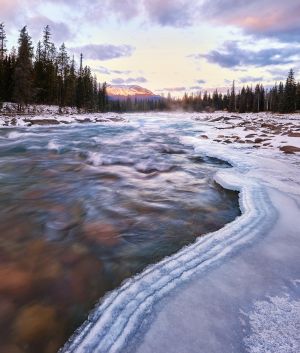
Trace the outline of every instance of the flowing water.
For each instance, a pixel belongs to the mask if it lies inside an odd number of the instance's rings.
[[[118,286],[124,280],[195,240],[197,236],[219,229],[239,215],[238,194],[221,189],[213,180],[213,175],[220,168],[230,167],[223,162],[195,155],[193,149],[180,143],[180,136],[201,134],[194,121],[174,118],[136,116],[126,123],[11,129],[0,129],[0,352],[13,353],[23,352],[36,353],[54,353],[86,318],[89,311],[104,294]]]

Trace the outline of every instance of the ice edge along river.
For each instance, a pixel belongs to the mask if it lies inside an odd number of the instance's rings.
[[[293,214],[294,229],[300,229],[299,197],[300,191],[296,165],[283,159],[277,160],[278,152],[269,151],[265,152],[241,150],[232,146],[216,144],[190,137],[185,137],[181,142],[193,145],[197,153],[226,160],[233,165],[232,169],[219,171],[215,177],[216,182],[228,189],[240,191],[239,198],[242,215],[233,222],[227,225],[223,229],[200,238],[193,244],[184,248],[177,253],[154,265],[150,266],[140,274],[128,280],[120,287],[105,297],[90,315],[88,320],[79,328],[71,339],[60,352],[67,353],[103,353],[132,352],[136,349],[140,352],[155,352],[147,340],[147,335],[155,341],[156,353],[161,345],[163,351],[165,342],[151,332],[152,328],[161,327],[160,318],[154,319],[152,313],[156,311],[157,304],[173,290],[180,287],[184,284],[196,282],[201,283],[201,274],[205,274],[214,269],[218,270],[227,261],[234,257],[239,258],[248,247],[259,242],[261,238],[273,236],[274,224],[288,212]],[[264,335],[261,339],[260,350],[257,350],[249,331],[249,335],[244,339],[244,349],[253,352],[274,352],[264,346]],[[208,347],[191,347],[185,346],[185,352],[214,352]],[[176,348],[180,338],[174,337],[173,347],[169,347],[168,352],[180,352],[180,345]],[[289,199],[288,205],[289,209],[285,209],[286,202],[281,202],[285,198]],[[284,343],[293,348],[288,336]],[[283,198],[274,196],[274,192],[282,194]],[[222,352],[228,352],[235,351],[228,348]],[[248,298],[254,302],[259,298]],[[201,312],[201,306],[194,309]],[[281,352],[277,346],[276,353]],[[295,277],[290,279],[298,281]],[[258,341],[256,335],[254,341]],[[300,239],[297,244],[299,248]]]

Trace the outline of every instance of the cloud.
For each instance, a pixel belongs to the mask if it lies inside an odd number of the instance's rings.
[[[15,1],[3,0],[1,2],[1,21],[7,18],[15,13],[16,7],[17,6],[19,5],[19,1]]]
[[[56,22],[44,16],[35,16],[37,17],[33,17],[28,20],[29,24],[28,28],[30,33],[34,39],[41,39],[42,34],[44,29],[46,25],[49,25],[50,27],[52,38],[55,43],[61,43],[73,37],[73,35],[70,29],[65,23],[61,22]]]
[[[194,21],[195,9],[199,5],[198,2],[192,2],[188,0],[134,0],[102,0],[100,4],[96,5],[93,3],[86,8],[86,17],[92,20],[96,21],[109,15],[112,15],[118,19],[126,22],[139,17],[144,22],[146,21],[163,26],[178,27],[185,27],[193,25]],[[68,4],[70,0],[59,0]]]
[[[123,75],[121,74],[127,75],[133,72],[130,70],[115,70],[109,69],[103,66],[99,66],[99,67],[93,69],[93,70],[102,74],[109,75],[114,74]]]
[[[273,37],[285,41],[295,41],[299,40],[300,26],[300,2],[296,0],[253,0],[249,1],[245,0],[217,0],[213,1],[209,0],[205,0],[202,5],[202,15],[214,23],[235,26],[241,28],[246,33],[255,35],[259,37]]]
[[[195,59],[204,58],[210,63],[216,64],[225,68],[233,68],[243,66],[247,66],[262,67],[274,65],[292,64],[299,60],[300,48],[296,46],[292,46],[284,48],[270,48],[258,50],[252,50],[241,48],[240,43],[236,41],[226,41],[220,49],[213,50],[205,54],[198,54],[194,55]]]
[[[126,78],[128,79],[118,78],[112,79],[111,82],[113,84],[119,85],[124,84],[141,83],[146,83],[147,81],[147,79],[143,77],[138,77],[134,78]]]
[[[203,89],[203,87],[198,85],[194,86],[192,86],[191,85],[190,90],[199,90]]]
[[[128,21],[137,18],[162,26],[177,27],[179,28],[191,26],[196,26],[200,23],[209,21],[220,26],[226,25],[240,28],[246,33],[254,34],[260,37],[274,37],[286,41],[293,41],[298,40],[300,28],[300,3],[296,0],[225,0],[193,0],[195,1],[186,0],[103,0],[98,5],[94,3],[87,4],[79,0],[59,0],[73,8],[74,4],[81,4],[81,9],[85,8],[84,16],[98,22],[103,18],[111,16],[123,21]]]
[[[227,85],[232,85],[233,80],[228,79],[224,79],[224,83]]]
[[[124,20],[128,20],[134,18],[139,14],[140,10],[137,1],[127,0],[109,0],[107,4],[108,9],[106,10],[109,10],[115,14],[119,19]],[[102,3],[101,6],[103,6]]]
[[[196,83],[200,84],[204,84],[207,82],[205,80],[201,79],[197,80],[196,79]]]
[[[165,88],[160,91],[176,92],[181,92],[186,91],[186,87],[172,87],[168,88]]]
[[[109,45],[103,44],[88,44],[83,46],[71,48],[72,51],[77,54],[83,53],[84,58],[94,60],[101,60],[101,61],[119,58],[122,57],[128,57],[132,55],[135,49],[134,47],[127,45],[121,45],[117,46],[108,44]]]
[[[265,79],[262,77],[257,77],[249,76],[246,76],[239,78],[239,82],[243,83],[254,82],[261,82]]]
[[[91,20],[98,23],[111,17],[126,22],[139,18],[143,23],[148,22],[163,26],[175,27],[179,28],[198,25],[199,23],[210,22],[214,25],[225,26],[223,25],[238,27],[246,33],[260,37],[272,37],[287,42],[299,40],[300,26],[300,3],[296,0],[253,0],[249,1],[243,0],[191,0],[105,0],[94,2],[89,2],[82,0],[23,0],[1,0],[1,18],[9,22],[14,22],[16,17],[24,18],[41,15],[39,6],[48,4],[64,6],[64,10],[69,9],[70,14],[82,20]]]
[[[248,34],[253,34],[260,37],[271,37],[286,41],[299,41],[300,25],[300,2],[296,0],[213,0],[141,0],[104,0],[91,2],[80,0],[1,0],[1,14],[2,20],[13,21],[16,16],[26,17],[27,12],[31,17],[33,13],[38,16],[39,7],[49,4],[62,7],[78,19],[85,20],[91,20],[97,23],[111,17],[127,22],[138,18],[143,22],[150,22],[161,26],[178,27],[196,26],[207,21],[220,26],[228,25],[238,27]]]
[[[4,22],[6,26],[6,32],[9,33],[13,33],[16,29],[17,28],[18,30],[22,28],[26,23],[26,18],[27,20],[25,13],[26,13],[27,3],[20,0],[1,0],[0,3],[0,22]],[[32,0],[33,3],[34,0]]]
[[[98,23],[105,20],[110,17],[113,17],[118,20],[122,21],[127,22],[139,16],[141,12],[140,1],[122,0],[103,0],[96,2],[87,2],[81,3],[81,5],[76,7],[81,10],[81,15],[85,20],[92,21]],[[72,7],[72,0],[60,0],[71,7]],[[77,0],[77,5],[80,4],[80,0]]]
[[[187,0],[163,0],[165,1],[157,0],[144,0],[143,2],[146,13],[151,22],[159,24],[163,26],[184,27],[191,26],[193,23],[194,11],[196,2],[194,2]]]

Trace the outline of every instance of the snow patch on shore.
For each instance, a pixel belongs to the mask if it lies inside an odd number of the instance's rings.
[[[255,302],[253,311],[248,316],[250,323],[251,334],[244,339],[248,353],[291,353],[300,352],[300,338],[299,334],[300,328],[300,300],[293,300],[287,295],[284,297],[271,297],[265,301],[259,301]]]

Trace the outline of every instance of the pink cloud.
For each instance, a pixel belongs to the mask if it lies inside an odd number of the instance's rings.
[[[299,36],[300,28],[300,24],[299,20],[300,16],[300,2],[293,0],[258,0],[246,1],[242,0],[238,1],[234,0],[222,1],[215,1],[213,2],[206,0],[202,6],[203,13],[206,15],[209,20],[216,24],[220,24],[231,25],[239,27],[248,33],[255,34],[259,36],[274,37],[285,40],[294,40]]]
[[[1,3],[1,21],[7,20],[8,19],[16,14],[16,10],[18,7],[19,9],[21,5],[19,0],[2,0]]]

